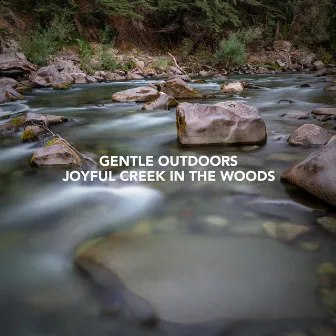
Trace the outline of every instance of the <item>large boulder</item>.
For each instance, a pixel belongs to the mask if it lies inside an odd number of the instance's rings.
[[[307,68],[309,68],[315,60],[316,58],[316,54],[312,53],[305,52],[307,53],[302,53],[298,58],[298,63]]]
[[[288,140],[288,144],[295,146],[303,146],[322,145],[327,143],[333,135],[332,133],[315,124],[304,124],[294,131]]]
[[[32,77],[31,75],[32,86],[40,88],[41,87],[51,87],[57,85],[64,85],[69,84],[70,78],[69,76],[66,76],[62,74],[58,71],[54,65],[48,65],[50,66],[43,67],[38,70]]]
[[[177,234],[125,234],[112,235],[104,239],[88,242],[78,249],[75,262],[89,274],[93,281],[104,288],[113,289],[115,293],[119,294],[120,304],[125,306],[133,317],[140,322],[159,320],[197,328],[215,323],[224,331],[220,323],[228,325],[228,321],[233,322],[235,327],[234,334],[245,335],[250,326],[260,325],[264,327],[271,324],[273,331],[261,334],[270,335],[274,333],[274,325],[269,321],[282,320],[294,321],[309,317],[313,319],[325,316],[314,294],[318,281],[313,271],[315,263],[310,254],[286,246],[270,239],[243,237],[212,237],[199,235]],[[239,321],[245,321],[241,330],[239,327]],[[230,331],[233,324],[229,323]]]
[[[335,177],[336,155],[336,137],[332,137],[326,145],[322,145],[305,159],[297,163],[282,174],[281,180],[297,186],[303,189],[326,202],[336,206],[336,181]]]
[[[65,140],[56,138],[47,143],[45,147],[37,149],[34,153],[32,158],[30,162],[31,165],[40,167],[57,166],[79,166],[83,164],[83,159],[79,153],[68,144]]]
[[[172,96],[177,99],[186,99],[201,98],[202,94],[195,89],[180,78],[175,78],[173,79],[168,81],[162,84],[161,85],[161,91],[165,93],[170,96]]]
[[[166,110],[171,108],[176,107],[177,103],[176,99],[173,97],[169,96],[162,92],[160,92],[160,96],[154,100],[149,102],[145,103],[142,108],[144,110],[164,109],[166,109]]]
[[[178,105],[176,113],[178,141],[183,145],[229,144],[263,144],[267,139],[265,122],[261,119],[258,109],[247,105],[241,102],[228,101],[212,105],[208,104],[197,104],[183,103]]]
[[[317,108],[315,109],[311,112],[313,116],[314,117],[320,121],[324,121],[332,119],[336,119],[336,107],[332,107],[330,108]]]
[[[5,103],[3,102],[11,101],[20,100],[24,98],[21,94],[16,91],[16,90],[9,86],[3,86],[5,87],[0,87],[0,103]]]
[[[318,71],[324,69],[325,67],[324,63],[321,61],[315,61],[312,66],[312,68],[314,71]]]
[[[18,87],[19,85],[19,83],[14,79],[13,78],[1,77],[0,80],[0,87],[4,87],[8,86],[14,88],[14,89]]]
[[[229,93],[233,94],[235,93],[239,93],[244,90],[244,87],[242,83],[238,81],[234,81],[236,82],[227,83],[223,83],[221,87],[221,91],[224,93]]]
[[[156,89],[150,86],[144,86],[142,87],[141,87],[130,89],[124,91],[118,92],[112,95],[112,99],[115,101],[122,102],[148,102],[156,99],[159,98],[160,94]]]

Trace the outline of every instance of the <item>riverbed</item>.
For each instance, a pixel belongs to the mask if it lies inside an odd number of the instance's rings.
[[[65,92],[48,89],[38,89],[26,94],[24,101],[0,105],[0,115],[28,111],[65,116],[69,122],[53,127],[53,132],[59,134],[79,151],[97,161],[102,156],[194,156],[237,156],[239,171],[275,171],[275,180],[271,182],[210,182],[204,181],[123,183],[119,181],[102,183],[64,182],[65,169],[30,168],[29,161],[36,147],[35,143],[21,144],[20,134],[0,138],[0,263],[1,269],[0,290],[1,324],[4,334],[16,336],[45,335],[79,335],[83,336],[124,335],[162,335],[168,332],[159,327],[143,328],[122,312],[109,317],[102,313],[102,295],[74,265],[74,254],[78,246],[86,240],[111,233],[130,232],[145,234],[173,233],[229,239],[234,236],[235,241],[258,238],[276,240],[263,232],[266,223],[292,223],[309,227],[309,233],[290,242],[278,241],[289,250],[307,254],[312,275],[321,262],[336,262],[336,246],[334,237],[316,227],[315,222],[318,217],[336,211],[321,201],[296,188],[280,183],[281,173],[316,149],[289,146],[286,140],[293,130],[305,123],[317,124],[329,130],[335,130],[335,121],[319,122],[315,119],[299,120],[284,118],[283,114],[290,110],[310,111],[317,107],[336,106],[335,93],[322,91],[327,84],[324,79],[308,74],[286,74],[280,75],[237,76],[232,78],[255,84],[257,88],[244,90],[241,94],[233,97],[223,96],[203,99],[201,103],[215,103],[220,101],[235,100],[257,107],[267,126],[268,141],[264,146],[222,147],[215,146],[181,148],[176,141],[175,110],[141,111],[141,104],[112,102],[111,95],[118,91],[157,82],[152,80],[75,85]],[[281,335],[286,332],[306,331],[315,326],[324,325],[332,326],[332,318],[320,301],[317,288],[312,287],[310,300],[315,300],[321,310],[316,317],[304,316],[298,320],[257,321],[250,325],[245,323],[246,317],[236,320],[242,327],[231,329],[211,326],[170,326],[168,333],[177,335]],[[220,83],[210,78],[203,84],[193,84],[201,93],[210,95],[219,93]],[[257,261],[260,277],[266,276],[270,269],[263,269]],[[112,170],[116,174],[127,168],[120,166]],[[308,281],[302,273],[302,284]],[[299,88],[307,82],[311,87]],[[269,299],[260,295],[261,302]],[[189,167],[178,167],[181,172]],[[307,299],[301,296],[301,305]],[[211,170],[219,171],[222,167],[216,167]],[[300,275],[300,264],[296,269]],[[278,302],[267,302],[271,306]]]

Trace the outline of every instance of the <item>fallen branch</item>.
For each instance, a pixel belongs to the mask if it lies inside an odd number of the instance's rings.
[[[173,60],[175,67],[179,70],[185,74],[187,74],[185,70],[180,67],[177,63],[176,58],[170,53],[167,54],[173,59]]]

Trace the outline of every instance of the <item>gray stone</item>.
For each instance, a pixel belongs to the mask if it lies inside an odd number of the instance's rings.
[[[322,145],[327,143],[333,135],[332,133],[315,124],[304,124],[294,131],[288,140],[288,144],[295,146],[305,146]]]
[[[178,141],[183,145],[229,144],[261,144],[265,142],[267,137],[265,124],[263,120],[260,116],[257,108],[249,106],[241,102],[229,101],[212,105],[210,104],[193,104],[185,103],[179,104],[176,112]]]
[[[319,120],[322,121],[324,121],[332,119],[336,119],[336,108],[334,107],[330,107],[332,108],[317,108],[313,110],[311,112],[313,116],[314,117]]]
[[[283,116],[288,118],[300,120],[303,119],[309,119],[310,114],[311,113],[302,111],[296,110],[291,110],[293,111],[289,111],[283,115]]]
[[[142,87],[141,87],[130,89],[124,91],[118,92],[112,95],[112,99],[115,101],[124,102],[148,102],[156,99],[159,98],[160,94],[157,90],[149,86],[144,86]]]
[[[169,96],[162,92],[160,92],[160,96],[156,99],[152,101],[150,101],[143,105],[142,109],[145,110],[163,109],[168,110],[171,108],[176,107],[177,103],[176,99],[173,97]]]
[[[321,61],[315,61],[312,66],[312,67],[314,71],[318,71],[324,68],[325,68],[325,66],[323,62]]]
[[[176,79],[169,80],[166,82],[160,85],[161,87],[161,91],[177,99],[184,99],[201,98],[202,96],[200,92],[199,92],[180,78],[174,78]]]

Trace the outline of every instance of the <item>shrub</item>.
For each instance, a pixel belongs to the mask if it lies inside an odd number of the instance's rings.
[[[31,31],[29,37],[21,40],[21,47],[23,52],[26,56],[28,60],[35,64],[40,65],[46,65],[48,56],[52,56],[57,50],[57,48],[65,42],[70,41],[71,37],[75,30],[74,25],[69,21],[68,17],[64,14],[55,15],[49,27],[43,29],[40,25],[35,30]]]
[[[153,67],[156,70],[162,69],[164,70],[168,68],[168,66],[172,66],[173,65],[172,61],[166,58],[159,58],[154,62]]]
[[[21,40],[21,47],[23,52],[29,61],[35,64],[40,65],[46,65],[48,56],[52,55],[56,52],[57,44],[54,39],[54,35],[51,28],[44,30],[39,26],[37,29],[31,32],[29,37]]]
[[[101,60],[101,66],[102,70],[115,70],[120,68],[120,65],[118,64],[116,59],[114,55],[110,52],[104,48],[102,46],[99,51],[99,56]]]
[[[91,46],[87,40],[81,39],[77,39],[78,49],[80,57],[81,66],[82,70],[91,70],[89,69],[88,68],[88,63],[94,55],[94,50]]]
[[[322,61],[325,65],[327,65],[332,62],[333,58],[332,54],[329,53],[325,48],[321,47],[319,48],[318,48],[316,52],[317,58],[318,59]]]
[[[242,66],[246,63],[247,57],[246,48],[244,43],[241,38],[238,37],[237,34],[231,34],[227,40],[222,40],[219,45],[219,47],[214,56],[219,66],[223,66],[229,68],[237,66]]]

